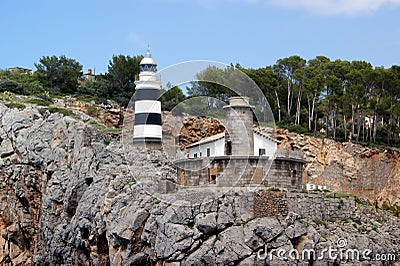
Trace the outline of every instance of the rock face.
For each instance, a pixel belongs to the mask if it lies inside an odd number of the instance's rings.
[[[317,138],[294,133],[290,133],[286,130],[276,130],[275,134],[266,128],[256,128],[264,133],[274,135],[280,143],[278,148],[287,150],[300,151],[305,154],[305,158],[306,162],[303,174],[303,184],[309,183],[318,186],[326,186],[328,190],[339,192],[347,192],[367,199],[380,205],[395,205],[400,206],[400,195],[399,191],[400,183],[400,153],[388,150],[381,151],[361,146],[350,142],[340,143],[330,139]],[[199,117],[184,117],[186,122],[181,130],[180,143],[182,147],[195,142],[206,136],[211,136],[225,130],[223,126],[216,120],[210,120]]]
[[[287,252],[295,250],[314,249],[319,254],[328,247],[337,247],[339,238],[345,241],[348,248],[371,249],[374,254],[400,254],[399,232],[399,219],[368,206],[362,206],[355,210],[351,218],[319,220],[312,216],[290,212],[285,216],[254,218],[251,202],[252,196],[249,192],[232,191],[217,199],[215,191],[206,189],[180,190],[174,193],[158,195],[155,180],[165,181],[176,175],[175,170],[160,151],[147,151],[112,140],[85,123],[57,114],[43,116],[35,109],[11,110],[0,103],[0,190],[1,196],[0,265],[292,265],[298,263],[321,265],[333,264],[337,265],[368,264],[368,260],[363,258],[349,259],[343,258],[299,259],[290,257]],[[293,206],[304,201],[301,195],[286,198]],[[284,260],[279,250],[286,251]]]
[[[344,143],[339,143],[329,139],[321,139],[287,132],[286,130],[277,130],[277,138],[281,143],[279,147],[283,149],[300,151],[305,154],[306,165],[303,174],[303,183],[309,183],[324,186],[333,191],[346,192],[368,199],[373,202],[390,205],[400,205],[400,195],[399,191],[400,177],[400,158],[398,152],[388,151],[381,151],[372,149],[348,142]]]
[[[192,117],[186,116],[182,118],[184,127],[183,125],[180,132],[179,142],[182,148],[188,145],[196,142],[206,137],[212,136],[225,131],[225,127],[216,119],[197,117]]]

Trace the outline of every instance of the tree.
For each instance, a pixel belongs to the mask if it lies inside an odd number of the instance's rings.
[[[294,86],[297,81],[294,74],[296,70],[304,67],[306,63],[304,59],[297,55],[295,56],[291,56],[287,58],[279,59],[273,67],[274,72],[280,76],[286,81],[287,85],[287,114],[290,118],[291,112],[294,94]]]
[[[134,84],[135,78],[139,75],[140,71],[140,62],[144,56],[136,56],[132,57],[123,55],[114,55],[110,61],[109,61],[107,77],[112,86],[118,88],[123,91],[127,91],[134,92]]]
[[[282,99],[280,98],[284,93],[279,85],[279,77],[273,71],[271,67],[264,67],[266,68],[251,69],[253,68],[247,69],[241,68],[241,70],[249,76],[257,85],[262,91],[275,114],[273,114],[278,116],[278,121],[281,121],[282,117],[282,112],[281,105]]]
[[[40,59],[38,63],[34,63],[37,70],[36,74],[39,80],[42,82],[43,86],[53,93],[75,93],[77,89],[78,85],[78,80],[82,75],[82,66],[80,63],[73,59],[68,58],[64,55],[58,57],[54,55],[52,56],[45,56]]]
[[[396,120],[395,117],[395,110],[396,110],[400,100],[400,66],[392,66],[390,69],[391,76],[392,76],[390,84],[387,89],[387,95],[389,99],[389,113],[388,130],[389,128],[388,137],[388,144],[392,144],[395,137],[394,133],[396,129],[394,121]]]
[[[162,96],[160,100],[161,100],[162,110],[165,110],[170,111],[180,103],[186,99],[186,96],[185,96],[180,88],[176,86],[174,86],[165,92]]]
[[[104,96],[115,100],[120,104],[125,106],[127,105],[135,90],[135,85],[134,83],[140,72],[140,62],[144,56],[136,56],[132,57],[123,55],[114,55],[109,62],[108,68],[108,72],[106,75],[106,79],[108,82],[110,88]]]
[[[312,122],[314,122],[314,130],[315,132],[316,121],[316,117],[317,117],[315,113],[317,102],[319,98],[324,85],[322,70],[316,66],[313,66],[311,62],[310,66],[305,69],[305,73],[306,79],[304,82],[305,93],[307,101],[308,111],[308,129],[313,131]]]

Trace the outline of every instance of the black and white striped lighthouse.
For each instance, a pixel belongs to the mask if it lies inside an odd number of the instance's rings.
[[[135,101],[135,112],[134,135],[134,144],[151,145],[161,145],[162,137],[161,103],[159,99],[160,98],[161,82],[160,78],[156,75],[157,69],[157,64],[151,56],[149,49],[148,48],[146,54],[140,63],[140,69],[139,80],[135,81],[136,86]]]

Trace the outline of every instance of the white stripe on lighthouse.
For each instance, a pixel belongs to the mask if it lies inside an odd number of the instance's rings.
[[[134,128],[134,138],[162,138],[162,126],[160,125],[135,125]]]
[[[161,113],[161,103],[160,101],[146,100],[142,100],[140,101],[136,101],[135,104],[135,113]]]

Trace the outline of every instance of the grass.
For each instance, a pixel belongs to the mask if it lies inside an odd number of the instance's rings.
[[[314,220],[315,224],[318,225],[325,225],[323,226],[327,227],[327,223],[324,221],[318,220]]]
[[[41,106],[48,106],[53,102],[51,102],[47,100],[35,98],[33,98],[25,100],[25,103],[33,104]]]
[[[273,187],[268,189],[267,190],[267,191],[274,192],[281,192],[282,190],[278,188]]]
[[[103,132],[118,133],[122,132],[122,129],[120,128],[111,128],[100,124],[94,121],[90,121],[89,124],[97,129],[101,132]]]
[[[16,108],[20,110],[21,110],[25,109],[25,105],[21,103],[17,103],[11,102],[13,103],[7,103],[6,106],[11,109]]]
[[[0,93],[0,100],[11,101],[15,99],[15,95],[11,92],[7,91],[3,91],[5,92]]]
[[[97,107],[92,105],[88,105],[87,107],[86,105],[86,112],[88,115],[94,117],[92,116],[97,116],[98,112],[98,111]]]
[[[329,198],[347,199],[355,197],[354,196],[354,195],[346,193],[328,193],[330,194],[325,194],[324,197]]]
[[[361,219],[357,218],[351,219],[354,220],[352,221],[359,225],[361,225],[362,224]]]
[[[136,183],[137,185],[137,180],[133,178],[130,182],[129,182],[126,184],[130,187],[128,188],[132,188]]]
[[[389,205],[385,203],[382,205],[382,209],[392,212],[395,216],[400,217],[400,205]]]
[[[76,98],[81,101],[88,102],[88,103],[94,101],[96,102],[98,99],[98,97],[97,96],[87,95],[78,95]]]
[[[74,116],[75,114],[70,110],[64,108],[54,107],[49,107],[48,109],[50,113],[59,113],[65,116]]]

